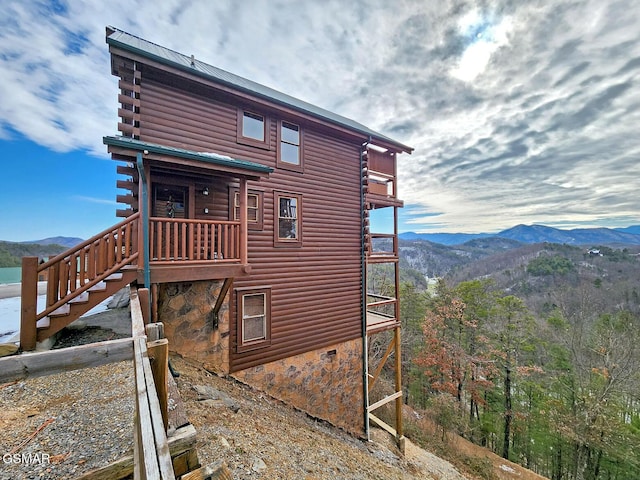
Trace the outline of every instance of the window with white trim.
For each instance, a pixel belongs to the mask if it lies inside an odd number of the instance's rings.
[[[236,290],[237,298],[238,326],[238,351],[243,351],[270,345],[271,288],[267,287],[258,287],[260,288],[240,289]]]
[[[282,168],[288,169],[301,172],[303,168],[302,132],[299,126],[289,122],[283,121],[278,122],[278,158],[277,165]]]
[[[269,117],[249,110],[238,109],[237,118],[237,142],[243,144],[266,149],[270,149],[269,128]]]
[[[263,192],[249,190],[247,196],[247,214],[248,228],[251,230],[263,230],[263,205],[264,197]],[[239,190],[236,188],[230,188],[230,219],[234,221],[239,221],[240,217],[240,203]]]

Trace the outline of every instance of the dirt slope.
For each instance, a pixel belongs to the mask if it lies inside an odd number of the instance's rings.
[[[235,381],[218,377],[178,357],[172,357],[172,364],[181,375],[176,380],[190,420],[197,429],[199,459],[204,466],[223,459],[236,479],[301,479],[312,480],[329,479],[333,480],[404,479],[465,480],[451,464],[407,442],[407,456],[401,456],[386,432],[373,430],[371,443],[359,440],[328,424],[311,418],[307,415]]]

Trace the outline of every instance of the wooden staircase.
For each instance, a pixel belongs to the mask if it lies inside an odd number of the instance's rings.
[[[37,343],[50,337],[62,329],[136,279],[137,275],[138,241],[138,212],[113,227],[44,263],[38,264],[38,257],[24,257],[22,263],[22,278],[20,344],[23,351],[34,350]],[[39,278],[47,282],[45,308],[40,312],[37,307],[37,290]]]

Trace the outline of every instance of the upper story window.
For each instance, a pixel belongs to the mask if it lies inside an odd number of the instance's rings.
[[[240,143],[266,149],[270,149],[269,134],[269,117],[252,111],[239,109],[237,117],[237,141]]]
[[[274,241],[276,245],[285,246],[301,246],[302,240],[301,221],[302,223],[301,195],[274,192],[274,205],[275,209],[274,216],[276,223],[274,230]]]
[[[303,171],[303,158],[301,130],[299,126],[285,121],[280,121],[278,127],[278,166],[284,168],[296,171]]]

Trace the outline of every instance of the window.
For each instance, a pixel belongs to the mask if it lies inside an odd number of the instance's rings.
[[[296,195],[274,192],[274,218],[276,224],[274,230],[274,240],[276,245],[296,246],[300,246],[302,237],[301,224],[301,195]]]
[[[266,149],[270,149],[269,134],[269,120],[266,116],[253,112],[239,109],[237,116],[237,141],[240,143]]]
[[[244,351],[267,346],[270,344],[271,306],[271,292],[270,287],[257,287],[259,288],[241,289],[237,289],[236,292],[238,319],[238,351]]]
[[[249,191],[247,197],[247,202],[248,228],[252,230],[263,230],[263,192],[255,191]],[[237,188],[230,188],[230,198],[229,202],[230,208],[230,219],[236,221],[240,220],[240,205],[239,192]]]
[[[187,218],[188,214],[186,206],[186,201],[188,197],[188,189],[184,187],[170,185],[154,184],[153,191],[153,203],[152,216],[156,217],[173,218]]]
[[[285,121],[280,121],[278,127],[278,166],[280,167],[296,171],[303,172],[301,132],[299,126]]]

